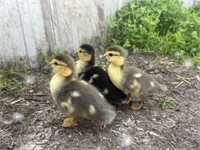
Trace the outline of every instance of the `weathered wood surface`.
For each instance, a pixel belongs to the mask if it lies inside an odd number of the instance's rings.
[[[80,44],[85,43],[90,43],[92,38],[96,36],[100,36],[105,38],[106,28],[108,16],[113,15],[117,9],[119,9],[124,5],[132,0],[0,0],[0,34],[1,38],[0,43],[0,61],[1,65],[4,60],[12,60],[19,57],[26,58],[29,62],[32,67],[37,67],[36,58],[39,53],[47,53],[49,50],[64,49],[70,52],[74,51]],[[196,0],[185,0],[187,5],[191,5]]]

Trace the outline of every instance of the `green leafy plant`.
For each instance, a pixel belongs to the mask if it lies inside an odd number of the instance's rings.
[[[110,18],[107,44],[117,44],[122,46],[128,49],[137,48],[141,49],[145,52],[150,53],[164,53],[174,55],[175,53],[179,55],[178,59],[184,59],[185,57],[189,57],[193,58],[196,64],[200,63],[200,17],[193,11],[182,6],[182,3],[178,0],[133,0],[129,5],[122,8],[121,10],[117,11],[116,16]]]
[[[197,13],[200,18],[200,1],[196,1],[198,2],[193,6],[189,8],[191,11],[191,12],[196,13]]]
[[[164,109],[166,108],[170,108],[174,105],[173,104],[172,100],[168,99],[164,99],[160,100],[160,107]]]

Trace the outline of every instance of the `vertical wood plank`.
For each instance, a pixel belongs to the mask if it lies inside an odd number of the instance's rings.
[[[2,0],[0,1],[1,5],[0,13],[1,23],[0,22],[1,30],[1,41],[0,50],[1,58],[4,59],[12,59],[15,57],[22,57],[26,56],[26,51],[25,44],[23,39],[23,35],[22,26],[20,21],[20,17],[18,11],[17,2],[15,1],[6,1]]]
[[[100,24],[102,24],[103,20],[99,18],[98,10],[95,4],[100,2],[97,0],[96,1],[90,0],[82,0],[80,4],[80,0],[65,0],[58,3],[54,3],[52,4],[54,13],[53,18],[54,24],[54,30],[58,47],[59,48],[67,49],[68,51],[72,51],[78,47],[81,44],[85,42],[89,42],[91,38],[101,34],[99,28]]]
[[[42,14],[43,14],[43,18],[45,33],[47,41],[48,46],[50,50],[52,50],[56,49],[57,46],[56,45],[55,36],[53,27],[52,14],[51,6],[50,1],[52,0],[40,0],[41,4]]]
[[[18,0],[18,7],[22,25],[23,33],[26,45],[26,52],[29,59],[29,64],[30,62],[31,67],[37,67],[37,57],[39,52],[41,52],[45,53],[48,49],[48,44],[46,39],[42,13],[41,4],[39,0],[33,1],[26,1],[26,2]]]

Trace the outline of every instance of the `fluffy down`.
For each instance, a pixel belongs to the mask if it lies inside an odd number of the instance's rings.
[[[120,90],[114,86],[109,77],[106,71],[105,72],[102,68],[95,66],[80,74],[79,73],[80,78],[84,80],[89,82],[91,84],[95,86],[105,97],[108,101],[109,103],[114,104],[121,104],[123,100],[125,100],[127,96]]]
[[[110,124],[114,119],[116,115],[115,111],[113,106],[110,105],[98,91],[97,89],[90,85],[85,83],[84,82],[79,80],[75,80],[63,86],[63,87],[57,94],[56,92],[56,97],[58,104],[58,106],[63,113],[67,115],[67,117],[71,117],[77,119],[85,118],[86,119],[97,122],[98,124],[103,125]]]

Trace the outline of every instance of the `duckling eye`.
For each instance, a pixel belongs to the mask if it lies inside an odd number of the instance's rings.
[[[112,57],[114,55],[111,53],[108,55]]]
[[[58,65],[58,63],[56,62],[54,62],[54,65]]]
[[[85,51],[83,50],[79,50],[80,53],[85,53]]]

